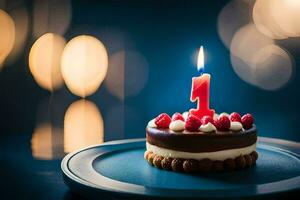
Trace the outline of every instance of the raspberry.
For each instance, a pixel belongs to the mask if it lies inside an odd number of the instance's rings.
[[[235,112],[234,112],[230,114],[229,118],[231,122],[241,122],[241,117],[239,113]]]
[[[163,113],[159,115],[155,118],[155,124],[156,124],[158,128],[168,128],[170,123],[171,123],[171,119],[169,115],[165,113]]]
[[[222,131],[229,131],[230,126],[230,122],[229,118],[225,115],[221,115],[221,117],[220,115],[216,121],[215,119],[215,123],[217,130]]]
[[[241,119],[242,124],[245,129],[247,129],[251,128],[254,122],[254,119],[252,115],[250,114],[245,114]]]
[[[210,123],[214,124],[214,121],[212,117],[210,116],[206,116],[208,115],[204,116],[203,116],[201,120],[201,124],[204,125],[205,125],[210,122]]]
[[[177,112],[173,114],[172,117],[172,121],[181,120],[181,121],[185,121],[184,118],[180,113]]]
[[[185,129],[189,131],[197,131],[198,129],[201,125],[201,120],[197,117],[193,115],[189,115],[187,119],[186,120],[185,125]]]

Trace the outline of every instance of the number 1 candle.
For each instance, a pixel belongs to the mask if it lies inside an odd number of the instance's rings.
[[[197,65],[198,71],[201,71],[201,75],[198,77],[193,77],[192,80],[192,84],[191,95],[190,100],[193,102],[197,101],[197,109],[192,109],[190,110],[190,114],[194,115],[201,119],[203,116],[207,115],[213,117],[215,112],[214,110],[209,108],[209,101],[210,81],[210,74],[206,73],[202,73],[204,70],[204,53],[203,48],[201,45],[199,52]]]

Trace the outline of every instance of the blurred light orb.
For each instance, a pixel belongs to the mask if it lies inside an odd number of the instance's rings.
[[[64,152],[71,152],[90,145],[101,144],[104,140],[104,126],[103,119],[99,110],[95,104],[89,101],[82,99],[76,101],[70,105],[65,114],[64,121]]]
[[[293,72],[293,64],[292,59],[288,53],[283,49],[276,45],[272,44],[264,47],[257,52],[254,57],[254,72],[256,76],[255,84],[259,87],[266,90],[276,90],[284,86],[289,81],[292,76]]]
[[[15,23],[15,42],[13,48],[6,61],[7,63],[11,63],[17,60],[17,58],[22,54],[20,53],[24,51],[25,43],[26,45],[26,40],[28,36],[28,32],[29,20],[28,12],[24,5],[23,5],[13,9],[9,12]]]
[[[274,41],[261,33],[256,28],[253,24],[248,24],[240,29],[233,37],[230,50],[231,50],[231,62],[234,70],[239,77],[245,81],[260,88],[267,90],[275,90],[280,88],[284,86],[290,79],[292,75],[293,69],[293,63],[291,57],[283,49],[278,46],[274,44]]]
[[[109,92],[120,99],[124,100],[125,94],[125,51],[121,51],[111,55],[109,61],[109,66],[107,76],[104,83]]]
[[[231,53],[236,56],[243,60],[244,62],[249,63],[253,61],[253,57],[256,52],[263,47],[274,43],[274,41],[257,30],[254,24],[253,23],[249,23],[238,30],[233,37],[230,48]]]
[[[241,27],[250,22],[251,18],[252,18],[251,13],[255,0],[248,0],[244,1],[238,0],[233,0],[226,4],[218,16],[217,29],[218,27],[218,33],[222,41],[227,48],[230,48],[230,44],[233,37],[236,31]]]
[[[32,134],[31,145],[32,154],[35,159],[44,160],[49,160],[57,158],[59,158],[62,154],[58,153],[56,149],[60,147],[60,139],[59,137],[62,132],[62,130],[61,129],[52,127],[50,123],[42,123],[37,126]]]
[[[254,23],[259,31],[269,37],[273,39],[284,39],[288,37],[288,36],[284,31],[284,29],[281,29],[273,16],[274,10],[274,8],[278,2],[282,1],[283,0],[277,1],[279,0],[257,0],[255,3],[253,10],[253,19]],[[276,15],[282,15],[281,10],[279,11],[281,12],[276,13]]]
[[[48,32],[56,33],[56,34],[60,35],[64,35],[66,32],[70,24],[72,16],[72,8],[70,0],[54,0],[50,1],[42,0],[36,0],[34,1],[33,12],[33,34],[35,38],[39,37],[44,34]]]
[[[143,55],[136,51],[126,51],[122,50],[122,51],[117,52],[112,55],[109,60],[109,65],[107,77],[105,80],[105,85],[109,92],[123,101],[125,97],[137,96],[145,86],[148,80],[149,72],[148,63],[146,59]]]
[[[295,37],[300,36],[300,11],[299,13],[300,7],[300,0],[256,0],[253,11],[253,20],[255,24],[259,31],[271,38],[276,39],[284,39],[290,37]]]
[[[63,52],[62,59],[62,74],[66,84],[68,88],[72,93],[81,97],[85,97],[94,93],[99,87],[105,77],[107,73],[108,63],[108,57],[107,52],[105,47],[99,40],[94,37],[85,35],[81,35],[74,38],[68,42]]]
[[[281,1],[276,1],[273,5],[272,15],[274,19],[280,28],[290,37],[299,37],[300,35],[300,1],[298,0],[279,0]]]
[[[62,86],[63,85],[63,81],[61,73],[61,59],[62,53],[66,43],[64,38],[58,35],[51,33],[47,33],[36,40],[36,41],[31,48],[29,55],[29,64],[30,70],[34,78],[38,85],[45,89],[52,91]]]
[[[8,55],[11,51],[14,45],[15,39],[15,25],[13,19],[4,11],[0,9],[0,68],[1,66]]]

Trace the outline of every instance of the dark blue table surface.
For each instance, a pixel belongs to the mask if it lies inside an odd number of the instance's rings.
[[[54,159],[40,160],[33,157],[30,144],[31,135],[12,135],[3,137],[1,137],[0,144],[0,200],[17,199],[82,199],[77,195],[72,194],[64,183],[60,171],[60,164],[62,155]]]
[[[53,199],[59,200],[60,199],[83,199],[76,194],[73,194],[64,183],[62,177],[60,169],[60,164],[62,157],[66,154],[62,153],[54,158],[55,159],[42,160],[34,158],[30,143],[31,135],[5,135],[1,137],[0,144],[0,199]],[[51,151],[59,151],[60,146],[55,147]],[[299,147],[295,147],[297,150]]]

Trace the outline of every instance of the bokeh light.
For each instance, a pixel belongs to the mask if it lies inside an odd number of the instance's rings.
[[[14,45],[15,39],[15,25],[13,19],[4,11],[0,9],[0,67],[3,65],[4,61],[8,55],[11,51]]]
[[[286,84],[290,79],[292,75],[293,69],[293,64],[292,59],[287,52],[278,46],[274,44],[274,41],[257,30],[255,26],[251,23],[238,30],[234,36],[230,47],[231,53],[231,62],[234,70],[239,77],[245,81],[260,88],[268,90],[275,90],[280,88]]]
[[[257,0],[255,3],[253,10],[253,20],[258,30],[269,37],[275,39],[284,39],[290,37],[296,37],[300,35],[300,11],[299,13],[300,7],[300,0]]]
[[[36,38],[48,32],[56,33],[57,34],[61,35],[65,34],[70,24],[71,20],[72,13],[72,9],[70,0],[53,0],[49,1],[41,0],[35,0],[34,2],[33,13],[33,34]]]
[[[110,93],[122,100],[126,97],[134,96],[138,95],[145,86],[148,80],[149,69],[148,68],[148,63],[146,59],[143,55],[136,51],[126,51],[122,50],[111,55],[109,61],[109,65],[107,77],[105,80],[105,84],[106,88],[110,91]]]
[[[9,13],[13,19],[15,24],[15,42],[13,48],[6,61],[8,64],[13,62],[16,61],[23,51],[25,46],[29,31],[28,32],[29,24],[29,19],[28,12],[24,5],[20,5],[20,6],[14,8],[9,11]]]
[[[276,39],[283,39],[288,37],[283,30],[279,27],[272,14],[273,12],[274,5],[280,1],[274,0],[257,0],[255,3],[253,10],[253,19],[254,23],[259,31],[271,38]],[[281,15],[281,12],[277,14],[277,15]]]
[[[99,110],[95,104],[87,100],[81,99],[71,104],[67,110],[64,119],[64,152],[71,152],[90,145],[101,144],[104,139],[104,126],[103,119]]]
[[[292,77],[294,69],[292,58],[287,51],[276,45],[274,39],[284,39],[291,37],[299,36],[300,19],[300,1],[294,0],[251,0],[247,1],[233,0],[225,5],[218,17],[218,32],[221,39],[225,46],[229,48],[231,53],[230,57],[233,68],[237,75],[246,82],[266,90],[275,90],[284,86]]]
[[[111,55],[109,61],[109,66],[107,76],[104,83],[106,87],[110,92],[110,93],[119,98],[123,100],[125,96],[125,51],[121,51]]]
[[[56,159],[61,157],[61,152],[58,151],[62,145],[62,139],[59,137],[62,136],[62,133],[64,131],[58,128],[55,128],[49,123],[42,123],[37,126],[34,131],[32,137],[31,142],[31,146],[32,154],[35,159],[44,160],[49,160]]]
[[[273,6],[273,10],[272,15],[280,28],[290,37],[299,37],[300,35],[300,1],[298,0],[279,0],[281,1],[276,1],[276,2]]]
[[[278,89],[282,87],[289,81],[292,76],[293,70],[293,64],[292,59],[288,53],[283,49],[276,45],[269,45],[264,47],[257,52],[254,57],[254,61],[253,65],[255,66],[254,70],[255,70],[256,79],[255,81],[257,86],[267,90],[274,90]]]
[[[222,9],[218,17],[217,28],[218,26],[218,32],[221,39],[224,44],[227,48],[230,48],[230,44],[233,37],[236,31],[243,26],[248,23],[249,23],[252,17],[251,13],[253,5],[255,1],[253,0],[242,1],[240,0],[232,0]]]
[[[30,51],[29,56],[29,64],[30,70],[33,76],[36,81],[41,87],[51,91],[58,88],[62,86],[63,82],[60,65],[61,63],[61,56],[66,43],[64,38],[58,35],[51,33],[47,33],[39,38],[33,45]]]
[[[265,46],[274,43],[274,41],[263,34],[259,32],[253,24],[254,23],[250,23],[240,28],[235,34],[232,40],[230,48],[231,53],[240,58],[246,62],[252,62],[253,55],[260,49]]]
[[[108,57],[107,52],[105,47],[99,40],[94,37],[85,35],[81,35],[72,39],[72,40],[68,42],[63,52],[62,59],[62,74],[66,84],[70,91],[74,94],[83,97],[93,94],[98,88],[102,82],[105,77],[107,72],[108,62]]]

